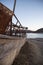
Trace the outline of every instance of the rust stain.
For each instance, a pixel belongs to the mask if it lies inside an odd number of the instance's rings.
[[[12,16],[11,12],[7,7],[0,3],[0,34],[4,34],[6,29],[6,28],[11,20]]]

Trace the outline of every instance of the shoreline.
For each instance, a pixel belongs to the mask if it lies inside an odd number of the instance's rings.
[[[27,41],[24,46],[21,48],[20,52],[16,58],[15,59],[15,60],[12,65],[43,65],[43,38],[38,38],[32,39],[34,38],[29,38],[27,39],[28,43]]]

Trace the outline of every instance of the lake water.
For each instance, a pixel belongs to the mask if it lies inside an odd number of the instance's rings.
[[[43,33],[28,33],[27,36],[27,38],[43,38]]]

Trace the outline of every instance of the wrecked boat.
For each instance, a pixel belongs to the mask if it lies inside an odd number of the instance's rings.
[[[22,26],[20,22],[16,16],[13,11],[12,11],[4,5],[1,3],[0,4],[0,65],[11,65],[13,62],[15,58],[18,54],[22,46],[25,44],[26,40],[26,33],[27,27]],[[15,25],[13,22],[12,24],[12,16],[14,16],[17,21]],[[16,24],[18,24],[19,22],[19,25]],[[15,1],[16,3],[16,0]]]

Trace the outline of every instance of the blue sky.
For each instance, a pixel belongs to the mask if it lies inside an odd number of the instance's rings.
[[[29,27],[27,28],[30,30],[36,30],[40,28],[43,28],[43,0],[17,0],[16,5],[15,13],[18,18],[23,26]],[[13,10],[13,8],[14,0],[0,0],[0,2],[1,2],[5,5],[12,10]],[[15,19],[13,17],[13,21],[15,24]]]

